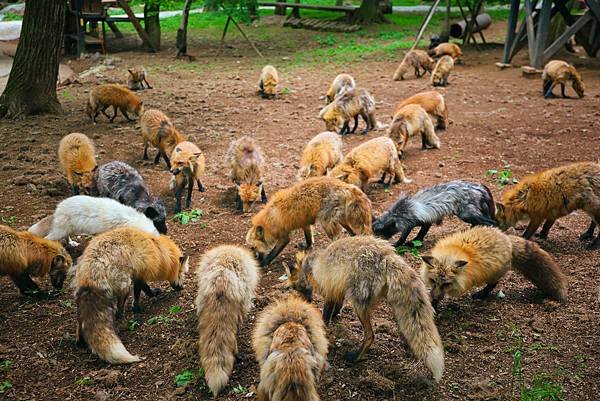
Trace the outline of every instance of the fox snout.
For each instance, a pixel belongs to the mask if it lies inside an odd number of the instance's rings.
[[[180,173],[182,169],[180,168],[173,168],[172,170],[171,168],[171,173],[174,175],[176,175]]]
[[[61,290],[63,286],[64,282],[66,278],[66,271],[62,270],[59,271],[51,272],[50,276],[51,282],[54,288],[58,290]]]

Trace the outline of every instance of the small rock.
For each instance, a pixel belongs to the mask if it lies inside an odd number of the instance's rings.
[[[12,181],[14,185],[23,186],[27,184],[28,183],[28,179],[23,175],[13,178],[13,181]]]
[[[440,172],[436,173],[433,175],[437,178],[441,178],[443,177],[442,173],[438,173]]]
[[[186,388],[184,387],[177,387],[173,393],[174,395],[179,396],[184,395],[186,392]]]
[[[108,400],[109,396],[109,395],[106,391],[100,390],[101,391],[97,391],[94,395],[94,400],[99,401],[104,401]]]

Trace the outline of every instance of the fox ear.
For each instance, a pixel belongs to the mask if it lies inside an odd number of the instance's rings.
[[[53,258],[52,262],[52,266],[56,266],[59,265],[64,264],[66,260],[64,256],[62,255],[57,255]]]
[[[496,202],[496,210],[501,213],[503,213],[505,212],[505,208],[503,203],[499,202]]]
[[[144,212],[144,215],[149,218],[152,219],[158,217],[159,213],[157,212],[155,208],[151,207],[147,207]]]
[[[316,166],[313,164],[311,164],[309,169],[310,169],[311,172],[316,172]]]
[[[73,171],[73,175],[74,174],[78,176],[82,176],[83,174],[83,173],[75,171]]]
[[[434,267],[434,263],[435,259],[433,256],[422,256],[422,260],[429,266],[433,268]]]
[[[295,259],[298,266],[302,265],[303,261],[304,260],[306,256],[306,252],[302,251],[295,253]]]
[[[255,230],[257,236],[262,239],[263,237],[264,239],[264,230],[262,226],[257,226]]]
[[[133,69],[128,69],[128,72],[132,75],[134,75],[135,71],[134,73]]]
[[[189,256],[185,255],[186,256],[181,256],[179,259],[181,267],[182,266],[183,266],[187,264],[189,259]]]
[[[459,260],[455,262],[454,267],[457,269],[464,268],[468,263],[468,262],[463,260]]]
[[[292,274],[292,273],[287,263],[283,263],[285,269],[285,273],[289,280],[291,278]]]
[[[256,184],[256,187],[260,187],[264,184],[263,183],[262,181],[258,181]]]

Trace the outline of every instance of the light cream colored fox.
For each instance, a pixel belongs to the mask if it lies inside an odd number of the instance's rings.
[[[231,142],[226,157],[230,170],[230,179],[235,183],[237,191],[236,203],[239,210],[241,210],[245,213],[249,211],[253,204],[259,199],[264,203],[268,202],[263,182],[263,176],[265,165],[265,159],[261,149],[251,137],[243,136]]]
[[[94,146],[91,140],[85,135],[81,133],[72,133],[63,137],[59,143],[58,156],[60,164],[67,178],[68,183],[70,184],[73,195],[77,195],[81,191],[88,194],[92,193],[95,187],[94,180],[94,175],[97,165]]]
[[[418,79],[427,72],[431,72],[435,66],[434,60],[430,58],[426,51],[420,50],[413,50],[408,53],[405,56],[392,77],[394,81],[403,80],[405,75],[411,68],[414,69],[415,75]],[[422,68],[424,72],[420,72]]]
[[[259,89],[259,94],[264,98],[271,98],[276,96],[277,90],[277,86],[279,82],[279,76],[277,71],[273,65],[267,65],[262,69],[258,85]]]
[[[431,82],[433,86],[447,86],[449,76],[454,66],[454,61],[451,56],[445,55],[440,58],[437,63],[432,73],[431,78]]]
[[[404,150],[410,137],[421,134],[422,149],[427,149],[427,147],[440,148],[440,140],[436,134],[430,118],[426,111],[420,106],[416,104],[410,104],[405,106],[396,113],[389,128],[386,130],[386,135],[392,139],[396,145],[399,158],[404,158]]]
[[[338,127],[342,126],[339,132],[340,136],[355,132],[358,125],[358,117],[361,116],[366,125],[365,129],[361,134],[366,134],[370,130],[377,128],[377,123],[375,115],[376,105],[374,97],[370,95],[366,89],[361,88],[349,89],[342,92],[333,102],[326,106],[320,111],[319,116],[324,122],[328,131],[337,131]],[[350,130],[349,125],[352,118],[354,121],[354,128]]]
[[[422,92],[412,96],[404,100],[398,104],[395,110],[394,115],[400,111],[404,107],[409,104],[418,104],[430,115],[436,120],[438,129],[445,129],[448,125],[448,109],[444,98],[442,94],[436,91],[429,91],[425,92]]]
[[[584,98],[584,85],[581,76],[573,66],[566,62],[561,60],[551,60],[546,65],[542,74],[543,86],[543,93],[545,98],[549,98],[554,96],[552,92],[553,88],[557,85],[561,85],[561,94],[563,98],[567,97],[565,93],[565,84],[570,80],[575,91],[580,98]]]
[[[328,170],[336,166],[343,159],[342,146],[342,141],[339,135],[334,132],[327,131],[319,134],[311,139],[303,151],[300,162],[300,168],[298,174],[298,180],[314,177],[323,176],[327,174]]]
[[[330,86],[327,92],[326,97],[326,104],[332,103],[335,98],[346,90],[350,89],[354,89],[356,86],[354,78],[348,74],[339,74],[334,80]]]

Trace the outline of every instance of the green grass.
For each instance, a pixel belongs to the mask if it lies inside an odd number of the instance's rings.
[[[7,12],[3,14],[2,22],[3,21],[16,21],[21,20],[24,18],[20,15],[9,12]]]

